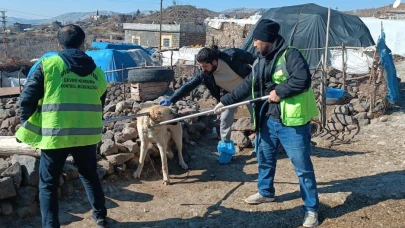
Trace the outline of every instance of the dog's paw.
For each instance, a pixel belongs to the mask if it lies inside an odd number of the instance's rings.
[[[184,161],[180,161],[179,163],[182,168],[184,169],[188,169],[188,166]]]
[[[168,180],[163,180],[163,184],[167,186],[168,185],[170,185],[170,181]]]
[[[141,171],[137,170],[133,173],[133,177],[136,179],[140,178],[141,174]]]

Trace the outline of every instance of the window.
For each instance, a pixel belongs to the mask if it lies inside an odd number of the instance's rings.
[[[138,36],[132,36],[131,42],[132,42],[133,44],[140,45],[140,37]]]
[[[170,43],[170,39],[166,38],[164,39],[163,40],[163,46],[166,47],[170,47],[171,46]]]
[[[172,35],[162,35],[162,38],[161,43],[162,47],[170,48],[174,46],[173,45]]]

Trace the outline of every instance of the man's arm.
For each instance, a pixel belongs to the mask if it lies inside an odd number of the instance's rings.
[[[186,83],[177,90],[169,99],[173,104],[188,94],[200,85],[201,85],[202,81],[202,76],[203,78],[202,72],[198,71],[197,70],[195,74],[193,77],[190,81]]]
[[[304,92],[310,88],[311,84],[311,75],[309,69],[308,63],[302,55],[299,50],[295,49],[290,49],[286,54],[286,59],[287,65],[286,67],[289,74],[290,75],[286,82],[283,83],[276,86],[275,89],[278,97],[283,99],[297,95]]]
[[[38,106],[38,102],[44,95],[44,76],[41,63],[39,63],[34,71],[27,81],[20,95],[19,101],[20,111],[20,118],[21,124],[28,120],[31,115],[35,112]]]

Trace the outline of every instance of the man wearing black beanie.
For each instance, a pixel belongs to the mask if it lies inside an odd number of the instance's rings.
[[[274,179],[276,168],[276,158],[280,144],[283,146],[294,167],[299,183],[305,211],[303,227],[314,227],[319,224],[318,219],[319,201],[315,176],[310,154],[311,150],[311,135],[310,122],[312,118],[317,116],[318,112],[311,85],[311,76],[308,64],[299,50],[286,45],[285,40],[279,35],[280,25],[272,20],[262,19],[257,24],[252,34],[254,42],[254,47],[258,50],[259,54],[252,68],[252,74],[247,77],[242,84],[221,98],[221,102],[214,108],[215,113],[221,113],[222,107],[242,101],[250,95],[254,98],[270,95],[268,101],[255,103],[255,125],[257,149],[258,171],[258,192],[244,200],[250,204],[257,204],[274,201],[275,194]]]

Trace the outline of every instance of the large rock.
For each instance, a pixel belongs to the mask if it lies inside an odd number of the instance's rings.
[[[22,176],[21,167],[19,162],[16,162],[13,164],[3,172],[1,174],[2,177],[10,177],[12,178],[16,189],[18,189],[20,185],[22,180]]]
[[[116,106],[115,111],[121,112],[125,109],[128,109],[132,107],[132,106],[129,102],[125,101],[120,101],[122,102],[118,102]]]
[[[244,133],[240,131],[233,131],[231,135],[231,140],[238,146],[244,148],[249,146],[250,142],[248,137],[246,137]]]
[[[232,130],[237,131],[253,131],[253,126],[250,121],[250,118],[239,118],[232,126]]]
[[[23,206],[29,206],[33,204],[38,194],[38,189],[35,187],[29,186],[25,186],[20,189],[18,194],[17,201],[18,205]]]
[[[6,170],[9,166],[9,162],[5,160],[2,158],[0,158],[0,173],[1,173]]]
[[[112,164],[118,166],[116,165],[121,165],[133,158],[134,158],[134,154],[132,153],[124,153],[122,154],[118,154],[114,155],[106,156],[107,160]]]
[[[111,131],[107,131],[103,134],[102,139],[103,143],[104,142],[108,139],[113,140],[114,136],[114,133]]]
[[[345,105],[343,106],[339,106],[335,107],[334,112],[336,114],[340,114],[349,115],[350,107],[351,106],[353,105],[348,106],[350,105]]]
[[[22,219],[35,216],[38,214],[38,207],[37,203],[34,203],[29,206],[23,207],[17,209],[17,215],[18,215],[20,219]]]
[[[353,123],[354,119],[352,116],[341,114],[333,114],[331,117],[332,121],[335,123],[340,123],[344,125],[351,125]]]
[[[70,180],[77,179],[79,176],[78,169],[74,166],[72,164],[66,163],[65,164],[63,168],[63,172],[66,176],[66,180]]]
[[[12,164],[16,163],[17,161],[21,165],[22,177],[23,177],[22,181],[22,185],[25,185],[37,187],[39,182],[39,162],[40,161],[35,158],[30,156],[20,155],[13,155],[13,156],[11,160]]]
[[[340,123],[328,123],[327,126],[328,129],[332,131],[339,131],[339,132],[344,130],[344,126]]]
[[[2,177],[4,178],[0,178],[0,200],[9,198],[13,197],[17,195],[14,185],[13,180],[11,177]]]
[[[106,139],[102,145],[101,144],[100,150],[100,154],[103,156],[107,156],[111,155],[116,154],[118,153],[118,149],[114,141],[110,139]]]
[[[133,140],[129,140],[123,143],[123,145],[128,149],[130,153],[139,154],[140,152],[140,145],[139,147],[138,143],[131,141]]]
[[[11,202],[7,201],[3,201],[1,202],[0,203],[0,208],[3,215],[11,215],[13,212],[13,208]]]
[[[122,132],[123,134],[123,138],[129,140],[136,140],[138,137],[138,133],[136,128],[130,127],[125,127]]]

